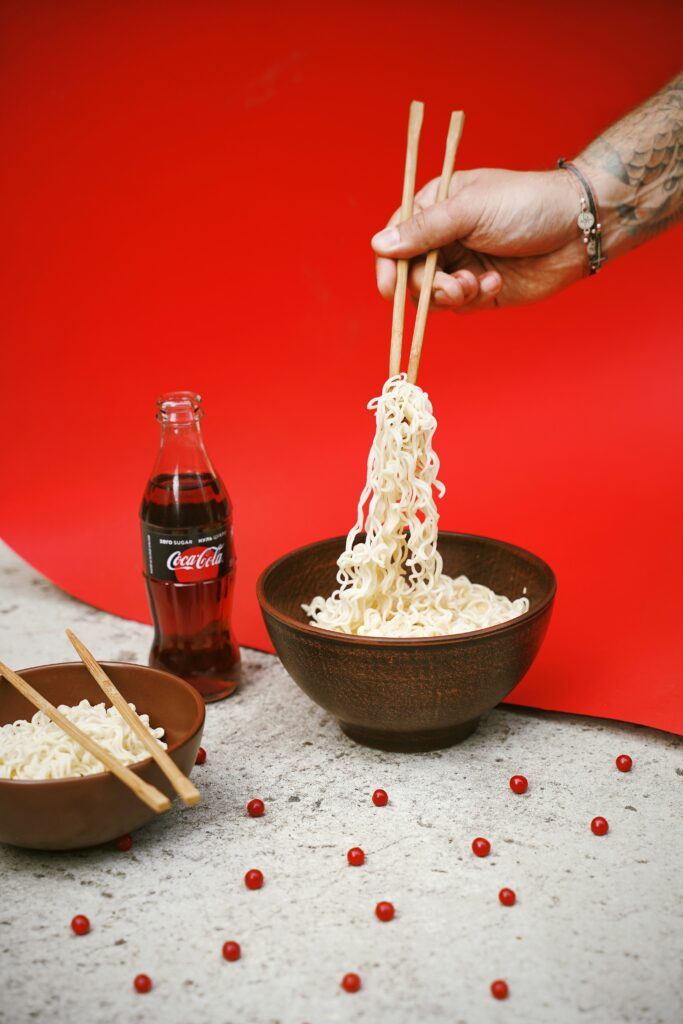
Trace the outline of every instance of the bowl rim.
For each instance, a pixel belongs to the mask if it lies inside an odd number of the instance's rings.
[[[283,624],[309,636],[330,638],[354,646],[384,648],[389,647],[410,648],[472,642],[476,642],[511,630],[523,623],[530,622],[544,614],[554,599],[557,589],[557,579],[551,566],[537,555],[517,545],[483,535],[439,529],[439,536],[485,541],[497,547],[506,549],[519,555],[532,562],[549,576],[550,584],[547,593],[535,608],[497,625],[460,633],[426,637],[377,637],[343,633],[304,623],[276,609],[265,595],[265,587],[268,577],[285,561],[308,550],[339,541],[342,546],[346,541],[346,535],[325,538],[299,547],[288,552],[269,564],[259,575],[256,586],[256,593],[261,609]]]
[[[197,713],[187,734],[184,738],[167,747],[166,752],[170,754],[192,739],[203,725],[206,717],[206,707],[202,697],[192,686],[180,677],[161,669],[130,662],[99,661],[104,669],[122,667],[139,669],[169,678],[176,684],[180,683],[195,699]],[[71,776],[55,779],[16,779],[0,778],[0,786],[7,784],[30,786],[81,784],[101,780],[105,777],[114,778],[113,773],[107,770],[83,776]],[[65,666],[80,665],[88,672],[81,661],[70,661],[31,666],[18,670],[19,675],[39,669],[57,669]],[[131,771],[138,773],[154,762],[150,755],[143,760],[128,765]],[[102,692],[103,702],[107,703],[107,696]]]

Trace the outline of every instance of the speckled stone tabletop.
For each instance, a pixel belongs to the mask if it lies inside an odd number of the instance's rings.
[[[502,707],[490,714],[473,737],[451,750],[421,755],[386,754],[356,746],[293,685],[274,656],[245,650],[246,682],[233,698],[208,708],[204,745],[209,759],[193,773],[204,800],[196,809],[177,807],[136,834],[131,852],[100,848],[60,855],[0,847],[0,1021],[10,1024],[111,1024],[115,1021],[218,1024],[386,1024],[521,1024],[679,1024],[683,1019],[683,760],[681,739],[649,729],[606,721]],[[0,658],[18,668],[72,657],[63,629],[71,625],[101,660],[146,661],[151,629],[100,612],[63,594],[2,545],[0,552]],[[265,872],[265,885],[255,893],[244,888],[243,873],[254,866]],[[230,964],[221,958],[222,943],[230,938],[241,942],[243,958]],[[76,938],[68,924],[77,912],[91,918],[91,934]],[[493,846],[488,859],[474,858],[469,845],[475,836],[486,836]],[[348,970],[361,974],[362,990],[347,995],[338,984]],[[396,904],[396,919],[381,924],[373,909],[384,898]],[[132,978],[142,971],[151,976],[155,988],[144,996],[133,991]],[[507,779],[519,771],[531,782],[524,797],[511,793]],[[348,867],[345,852],[356,844],[367,852],[364,867]],[[266,815],[251,820],[244,806],[255,795],[266,801]],[[509,999],[497,1003],[488,988],[499,977],[509,982]],[[589,822],[598,813],[609,819],[609,835],[594,837]],[[496,897],[503,885],[517,890],[517,904],[503,908]],[[623,752],[634,757],[632,773],[618,773],[613,758]],[[375,808],[370,795],[377,786],[389,791],[389,806]]]

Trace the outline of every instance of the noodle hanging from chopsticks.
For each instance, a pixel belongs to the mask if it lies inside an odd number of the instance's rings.
[[[437,425],[428,396],[419,386],[407,382],[405,373],[387,379],[381,395],[367,405],[376,414],[376,434],[368,457],[367,480],[359,501],[357,521],[347,536],[345,548],[338,560],[338,588],[328,597],[317,596],[303,608],[315,626],[348,634],[397,638],[456,634],[499,624],[527,612],[530,605],[526,596],[511,600],[461,575],[453,579],[442,573],[442,559],[437,549],[439,517],[433,490],[443,497],[445,487],[438,479],[439,461],[431,443]],[[364,530],[366,539],[355,543]]]

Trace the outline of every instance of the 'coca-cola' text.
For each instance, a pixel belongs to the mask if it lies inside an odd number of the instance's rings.
[[[171,553],[166,562],[168,569],[172,571],[181,570],[202,569],[221,565],[223,558],[223,545],[211,547],[207,547],[198,552],[187,553],[177,550]]]

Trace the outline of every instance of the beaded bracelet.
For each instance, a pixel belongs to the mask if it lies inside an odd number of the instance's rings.
[[[577,180],[583,191],[580,196],[581,210],[577,218],[577,224],[582,234],[588,257],[589,274],[596,274],[608,257],[602,254],[602,243],[601,226],[598,207],[593,191],[585,175],[572,163],[560,158],[557,162],[557,166],[570,172]]]

